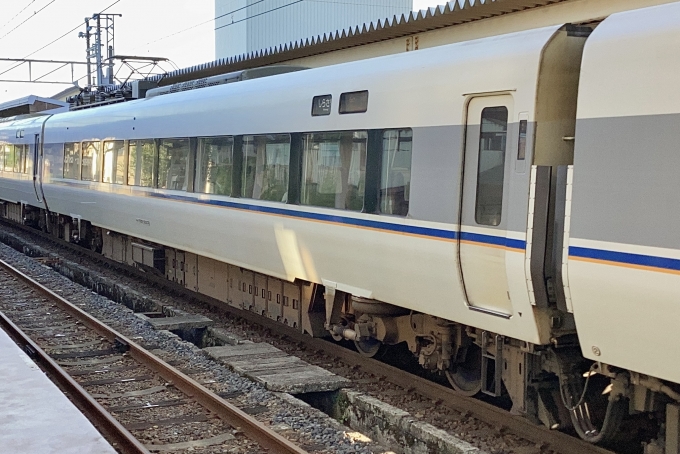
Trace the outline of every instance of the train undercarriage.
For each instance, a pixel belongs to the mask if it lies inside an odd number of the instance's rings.
[[[360,354],[371,357],[382,354],[392,346],[405,345],[425,372],[445,376],[453,388],[464,396],[488,395],[507,407],[510,411],[551,428],[572,432],[592,443],[607,445],[644,447],[633,451],[648,454],[680,453],[680,387],[649,376],[584,359],[575,333],[551,339],[552,345],[536,345],[378,301],[357,297],[329,287],[302,281],[290,282],[198,255],[142,240],[93,226],[89,221],[52,213],[27,205],[4,202],[0,207],[0,215],[7,220],[39,229],[67,242],[74,243],[101,254],[106,258],[161,275],[181,286],[216,299],[231,306],[256,313],[312,336],[352,341]]]

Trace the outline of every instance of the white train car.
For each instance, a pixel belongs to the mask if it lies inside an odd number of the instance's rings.
[[[680,96],[676,76],[680,67],[680,54],[667,51],[680,45],[680,3],[615,14],[597,27],[585,46],[579,90],[575,151],[567,208],[570,218],[565,234],[563,257],[567,309],[574,313],[583,356],[602,364],[602,372],[615,380],[614,392],[630,399],[636,412],[648,411],[659,403],[642,397],[641,388],[654,389],[675,403],[667,408],[669,424],[677,424],[680,345],[680,233],[675,226],[680,220],[680,181],[678,177],[680,132],[675,123],[680,117]],[[678,441],[677,434],[668,438],[667,452],[677,452]]]
[[[678,105],[670,87],[677,59],[660,56],[661,43],[679,40],[672,22],[680,16],[679,4],[613,15],[600,23],[548,27],[334,66],[294,72],[45,117],[18,118],[0,124],[4,155],[0,168],[0,194],[8,219],[38,226],[68,241],[77,241],[115,259],[161,273],[185,287],[286,324],[311,335],[352,339],[363,354],[375,354],[381,346],[405,342],[424,368],[444,372],[455,389],[465,394],[509,395],[515,411],[554,427],[574,425],[579,435],[592,442],[611,442],[625,413],[645,413],[666,421],[665,440],[677,439],[679,371],[673,360],[673,302],[677,297],[677,237],[661,219],[675,216],[670,208],[677,205],[677,181],[672,174],[672,116]],[[642,89],[641,80],[654,81],[654,90]],[[638,260],[633,268],[621,266],[623,259]],[[582,394],[584,373],[593,375]],[[17,156],[24,156],[25,167],[16,167]],[[636,311],[642,301],[649,301],[644,313]],[[658,335],[631,335],[637,329]],[[653,143],[653,153],[638,152]],[[650,229],[641,241],[641,227]],[[659,202],[643,204],[646,196]]]

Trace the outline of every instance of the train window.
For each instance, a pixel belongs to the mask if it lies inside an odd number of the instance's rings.
[[[380,203],[380,213],[387,214],[406,216],[408,212],[410,188],[412,152],[412,129],[400,129],[398,130],[386,130],[383,134],[383,146],[381,166]]]
[[[160,140],[159,157],[158,187],[164,189],[187,190],[188,180],[188,159],[190,152],[189,138],[181,139],[164,139]]]
[[[81,162],[82,168],[81,179],[89,181],[100,181],[101,162],[100,157],[100,142],[96,141],[97,142],[82,142],[82,158]]]
[[[232,191],[233,149],[233,137],[213,137],[211,138],[200,138],[198,144],[197,161],[195,180],[195,192],[214,194],[230,196]]]
[[[16,148],[13,144],[8,144],[4,146],[4,153],[5,157],[4,162],[4,170],[10,172],[14,172],[15,165],[16,161]]]
[[[81,160],[81,143],[64,143],[64,155],[63,178],[80,180]]]
[[[27,145],[14,145],[14,163],[13,172],[18,173],[26,173],[26,158],[27,158],[26,154]]]
[[[367,111],[368,97],[368,91],[360,91],[354,92],[342,93],[340,99],[339,110],[339,114],[362,113]]]
[[[290,148],[290,136],[286,134],[273,135],[243,136],[243,160],[242,197],[264,200],[287,202],[287,195],[289,176]]]
[[[28,145],[23,145],[22,161],[21,168],[20,172],[26,174],[29,172],[30,163],[29,162],[29,152],[30,146]]]
[[[481,119],[476,197],[475,218],[477,224],[495,226],[500,224],[501,219],[504,175],[508,111],[505,106],[489,107],[482,110]]]
[[[153,176],[155,165],[155,157],[156,153],[154,140],[150,139],[138,140],[130,141],[128,149],[128,185],[133,185],[137,186],[150,187],[153,185]]]
[[[306,205],[335,208],[357,211],[362,211],[364,199],[367,139],[368,135],[366,131],[349,131],[345,132],[332,132],[303,134],[303,170],[301,204]]]
[[[117,141],[110,141],[104,142],[103,150],[103,177],[102,181],[106,183],[125,184],[125,179],[126,175],[125,170],[125,146],[124,141],[119,140]]]

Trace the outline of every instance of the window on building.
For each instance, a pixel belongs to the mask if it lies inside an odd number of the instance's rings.
[[[161,139],[159,149],[159,157],[158,188],[178,190],[182,190],[186,191],[189,179],[188,172],[189,168],[188,166],[190,150],[189,138],[183,138],[181,139]]]
[[[100,145],[100,141],[94,141],[90,142],[82,142],[82,168],[81,179],[88,181],[100,181],[101,164]]]
[[[64,154],[63,177],[69,179],[74,179],[79,180],[81,176],[80,172],[81,170],[81,143],[64,143]]]
[[[195,186],[195,192],[230,196],[232,191],[233,159],[233,137],[211,137],[209,138],[200,138],[198,144]]]
[[[367,135],[367,131],[348,131],[346,132],[327,132],[304,134],[303,139],[303,166],[301,204],[306,205],[335,208],[357,211],[362,210],[364,201]]]
[[[286,134],[273,135],[243,136],[243,159],[242,197],[264,200],[287,202],[289,175],[290,149],[290,136]]]
[[[500,225],[502,208],[504,173],[507,132],[508,109],[502,105],[498,107],[488,107],[482,110],[480,134],[475,218],[477,224],[495,226]]]
[[[153,178],[155,163],[156,149],[154,140],[150,139],[144,140],[129,141],[128,154],[128,185],[148,187],[153,186]]]
[[[380,213],[403,216],[408,215],[410,189],[412,150],[412,129],[399,129],[397,130],[386,130],[383,135],[383,145],[381,165],[380,200]]]
[[[104,142],[103,151],[103,177],[102,181],[106,183],[125,184],[125,179],[126,175],[125,168],[125,145],[124,141],[120,140],[118,141],[110,141]]]

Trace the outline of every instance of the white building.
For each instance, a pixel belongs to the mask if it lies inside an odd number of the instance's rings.
[[[276,47],[300,40],[332,33],[336,31],[404,14],[408,15],[412,11],[413,0],[215,0],[215,43],[216,59],[226,58]]]

